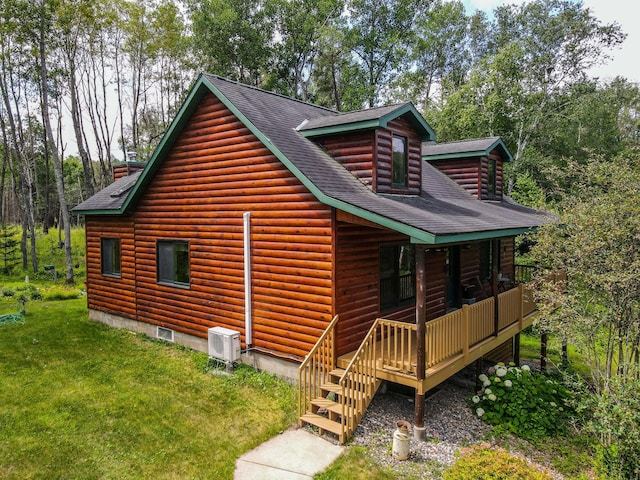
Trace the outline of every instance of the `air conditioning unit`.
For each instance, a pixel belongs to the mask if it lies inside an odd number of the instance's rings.
[[[223,327],[214,327],[208,329],[208,352],[209,356],[227,362],[237,362],[240,358],[240,333]]]

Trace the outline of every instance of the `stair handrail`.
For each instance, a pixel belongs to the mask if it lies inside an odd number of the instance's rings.
[[[375,350],[377,335],[377,330],[380,325],[380,319],[376,319],[340,378],[338,384],[341,389],[340,395],[341,401],[341,421],[344,438],[350,437],[353,433],[361,417],[368,406],[372,398],[375,391],[369,392],[365,398],[357,399],[355,395],[347,390],[353,390],[348,387],[347,382],[353,380],[356,376],[354,370],[358,365],[362,363],[361,357],[372,344],[373,348],[373,355],[372,372],[368,372],[367,377],[370,378],[369,386],[371,387],[377,380],[377,370]]]
[[[333,334],[339,318],[337,314],[329,324],[323,333],[301,363],[298,370],[299,406],[298,417],[302,416],[308,409],[312,400],[316,395],[320,385],[327,381],[328,373],[336,367],[335,348],[335,344],[331,345],[328,351],[328,362],[317,361],[322,366],[325,362],[330,364],[328,368],[322,368],[317,372],[306,372],[312,368],[311,364],[318,360],[318,353],[325,345],[326,341],[336,341]]]

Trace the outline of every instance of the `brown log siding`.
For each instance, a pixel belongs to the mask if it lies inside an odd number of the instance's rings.
[[[495,150],[488,157],[484,156],[482,157],[439,160],[430,161],[431,163],[457,183],[473,196],[482,200],[495,199],[501,199],[503,192],[504,175],[503,168],[503,160]],[[488,195],[488,162],[489,158],[496,160],[496,192],[495,196]]]
[[[399,320],[415,322],[415,304],[381,314],[379,294],[380,258],[379,249],[381,245],[408,242],[407,238],[394,232],[364,226],[338,222],[336,232],[337,237],[336,270],[336,311],[340,316],[338,327],[338,354],[340,355],[356,349],[376,318],[382,316]]]
[[[421,186],[421,167],[422,163],[421,154],[421,140],[415,130],[405,118],[398,118],[388,123],[388,129],[376,129],[376,156],[375,160],[376,168],[376,191],[379,193],[399,193],[415,195],[419,194]],[[407,137],[408,159],[408,183],[407,188],[398,189],[392,186],[392,138],[394,134]]]
[[[455,159],[432,161],[431,163],[457,183],[473,196],[477,198],[480,186],[479,165],[479,160],[476,158],[466,159]]]
[[[353,133],[346,135],[338,135],[324,138],[319,140],[320,144],[329,151],[329,153],[351,173],[369,187],[375,186],[374,176],[375,174],[373,166],[374,150],[374,131],[367,131],[359,133]]]
[[[137,285],[137,320],[206,338],[208,328],[220,325],[240,331],[243,344],[245,340],[244,310],[243,213],[251,211],[253,345],[282,355],[302,357],[309,351],[332,317],[332,210],[317,200],[220,101],[208,94],[202,101],[140,199],[135,212],[135,233]],[[157,283],[156,250],[158,240],[183,240],[189,243],[190,269],[190,284],[187,288]],[[104,283],[95,282],[95,268],[99,269],[99,238],[102,224],[87,232],[98,244],[88,246],[92,261],[88,259],[91,282],[90,307],[105,310],[109,293]],[[135,305],[134,297],[128,297],[130,305]]]
[[[88,308],[119,315],[132,319],[136,319],[135,285],[136,287],[135,266],[134,227],[132,217],[88,216],[85,223],[87,272],[87,298]],[[102,274],[101,253],[101,238],[113,238],[120,239],[121,273],[119,278]]]

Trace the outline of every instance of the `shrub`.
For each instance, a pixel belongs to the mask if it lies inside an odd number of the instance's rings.
[[[42,299],[46,301],[59,300],[65,300],[76,299],[79,295],[79,291],[76,289],[66,289],[62,287],[53,287],[46,290],[42,296]]]
[[[488,373],[478,376],[483,388],[470,399],[475,413],[488,423],[502,427],[522,438],[532,440],[564,432],[566,428],[566,421],[572,411],[569,405],[569,390],[561,383],[540,373],[532,372],[528,366],[518,367],[513,363],[508,366],[500,363],[489,369]]]
[[[640,398],[638,394],[640,387],[640,380],[633,374],[613,378],[607,391],[592,394],[583,398],[583,403],[593,414],[587,425],[588,429],[599,437],[600,441],[596,458],[600,472],[611,478],[640,478],[640,458],[638,454],[640,450]]]
[[[522,459],[513,456],[501,448],[491,448],[486,445],[477,445],[462,450],[457,460],[450,468],[444,471],[443,480],[466,480],[470,479],[479,480],[550,480],[552,476],[535,468]]]

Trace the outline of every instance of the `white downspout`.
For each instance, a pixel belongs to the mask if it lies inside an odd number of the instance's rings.
[[[251,290],[251,253],[250,249],[251,245],[250,228],[250,212],[245,212],[243,215],[244,237],[244,282],[245,304],[245,340],[247,350],[252,344],[252,313]]]

